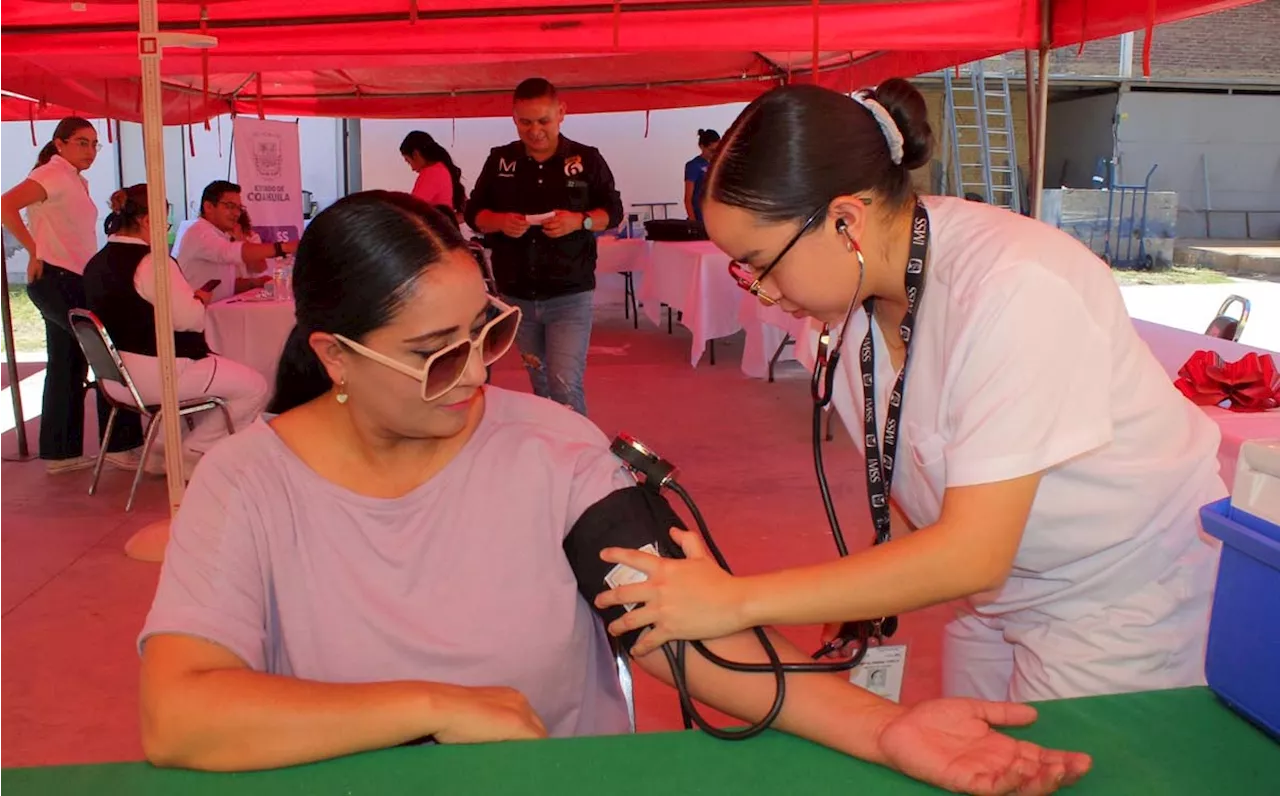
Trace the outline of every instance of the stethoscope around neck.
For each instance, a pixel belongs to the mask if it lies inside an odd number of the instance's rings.
[[[855,313],[861,308],[866,310],[869,325],[873,316],[874,296],[859,302],[856,297],[861,291],[865,276],[865,260],[856,243],[849,237],[859,265],[859,278],[853,299],[833,344],[831,324],[824,324],[819,335],[814,367],[811,378],[812,418],[812,450],[816,478],[831,534],[839,556],[848,557],[848,549],[830,491],[823,460],[822,442],[833,438],[830,426],[835,379],[848,329]],[[893,635],[898,625],[897,616],[873,620],[861,620],[843,623],[835,637],[814,654],[815,659],[832,654],[855,642],[859,646],[853,658],[861,661],[872,638],[879,640]],[[824,416],[828,420],[824,429]]]

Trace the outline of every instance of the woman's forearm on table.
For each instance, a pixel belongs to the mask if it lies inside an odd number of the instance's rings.
[[[142,740],[147,759],[159,766],[225,771],[266,769],[317,761],[353,753],[389,747],[436,733],[445,719],[438,707],[437,689],[453,687],[421,682],[396,682],[361,684],[328,684],[270,675],[243,669],[224,669],[180,675],[162,685],[143,679]]]
[[[890,616],[975,594],[998,586],[1007,572],[977,545],[964,545],[962,535],[954,533],[940,525],[934,525],[842,558],[820,564],[741,578],[739,585],[744,618],[748,625],[785,625],[842,622]]]
[[[787,674],[785,702],[773,727],[850,755],[880,764],[885,762],[878,743],[882,729],[902,711],[900,707],[862,689],[853,686],[840,674]],[[758,721],[768,712],[776,695],[773,675],[735,672],[715,666],[690,647],[685,654],[687,680],[692,696],[700,702],[746,721]],[[705,643],[709,650],[722,657],[746,663],[766,663],[767,658],[756,636],[748,631]],[[647,672],[670,685],[673,681],[668,662],[660,649],[635,661]],[[768,631],[782,662],[811,662],[810,658],[776,632]]]

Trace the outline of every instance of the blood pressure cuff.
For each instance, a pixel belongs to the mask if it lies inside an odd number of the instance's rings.
[[[644,581],[645,575],[629,567],[600,560],[600,551],[610,547],[631,548],[670,558],[683,558],[683,553],[670,537],[671,527],[687,530],[686,526],[663,497],[644,487],[636,486],[615,491],[588,508],[570,530],[563,543],[564,551],[577,579],[579,591],[592,607],[596,596],[617,586]],[[595,609],[607,626],[636,606],[632,605]],[[627,633],[617,640],[628,653],[643,632],[642,628]]]

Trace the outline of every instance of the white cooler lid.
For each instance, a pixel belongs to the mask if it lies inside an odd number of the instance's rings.
[[[1231,501],[1232,507],[1274,524],[1280,527],[1280,439],[1246,441],[1241,446]]]

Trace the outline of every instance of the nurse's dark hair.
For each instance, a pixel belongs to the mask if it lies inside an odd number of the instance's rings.
[[[94,129],[91,122],[83,118],[74,116],[64,118],[60,120],[50,140],[43,146],[38,155],[36,167],[46,165],[57,152],[55,141],[61,141],[65,144],[69,142],[76,133],[86,129]]]
[[[104,225],[104,231],[110,236],[126,230],[132,231],[138,229],[141,219],[149,215],[149,198],[146,184],[142,183],[119,189],[112,194],[109,200],[112,211]]]
[[[847,95],[809,84],[778,87],[756,99],[741,113],[723,137],[708,177],[708,194],[714,201],[748,210],[766,222],[803,220],[837,197],[871,190],[895,210],[913,197],[910,171],[929,163],[934,143],[925,99],[908,81],[893,77],[869,92],[890,113],[904,140],[902,163],[893,164],[887,140],[872,112]]]
[[[325,209],[308,225],[296,252],[293,279],[296,324],[287,342],[278,367],[274,394],[266,411],[280,414],[320,397],[332,388],[332,382],[309,342],[312,332],[324,332],[342,335],[357,342],[393,320],[425,271],[452,250],[466,250],[466,243],[454,222],[430,205],[408,194],[382,191],[367,191],[346,196]]]

